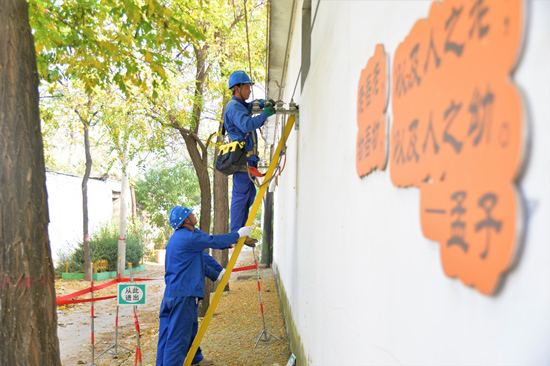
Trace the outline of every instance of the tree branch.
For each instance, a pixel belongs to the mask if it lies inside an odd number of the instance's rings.
[[[208,147],[210,145],[211,141],[213,138],[213,137],[217,135],[217,132],[215,132],[211,134],[208,138],[206,142],[206,147]]]

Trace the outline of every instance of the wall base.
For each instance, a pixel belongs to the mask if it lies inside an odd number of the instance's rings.
[[[299,334],[293,319],[289,302],[284,285],[280,279],[276,264],[273,264],[273,268],[275,276],[277,288],[278,288],[279,300],[285,321],[285,325],[290,346],[290,350],[296,356],[296,366],[308,366],[309,362],[306,354]]]

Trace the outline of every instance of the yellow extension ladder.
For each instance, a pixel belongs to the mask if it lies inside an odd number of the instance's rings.
[[[230,260],[226,267],[226,271],[222,278],[212,299],[206,314],[201,323],[196,336],[184,362],[184,366],[190,366],[196,352],[205,333],[211,319],[220,299],[241,251],[246,237],[243,237],[238,240]],[[280,155],[283,146],[287,140],[294,125],[295,119],[295,114],[290,114],[286,124],[283,136],[279,141],[278,145],[264,179],[264,182],[268,182],[272,177]],[[270,184],[262,184],[249,213],[245,226],[251,226],[267,189]]]

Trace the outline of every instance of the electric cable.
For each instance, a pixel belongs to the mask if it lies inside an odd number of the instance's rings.
[[[293,0],[292,10],[289,28],[287,36],[287,41],[284,60],[283,67],[283,71],[280,84],[279,85],[279,95],[278,100],[281,100],[282,93],[284,88],[282,87],[284,78],[286,71],[287,65],[286,61],[289,49],[290,38],[292,27],[294,14],[294,10],[295,0]],[[312,33],[314,28],[317,15],[319,7],[321,1],[318,0],[317,3],[307,42],[306,45],[306,49],[310,46]],[[300,79],[301,73],[303,66],[303,60],[302,60],[298,74],[296,80],[293,92],[291,97],[291,101],[293,101],[297,86],[298,82]],[[277,167],[270,181],[277,178],[281,173],[283,169],[280,168],[281,154],[277,163]],[[286,164],[286,139],[283,132],[283,144],[281,152],[285,157],[285,166]],[[285,131],[285,119],[283,116],[282,130]],[[278,131],[278,122],[275,128]]]
[[[287,38],[283,68],[279,90],[278,100],[281,100],[283,88],[283,81],[285,77],[287,69],[287,65],[286,61],[288,54],[292,27],[294,20],[294,11],[296,0],[293,0],[291,15]],[[247,166],[247,171],[250,180],[252,180],[256,186],[260,188],[278,177],[282,173],[281,164],[282,157],[280,154],[276,168],[271,178],[261,184],[258,183],[252,176]],[[269,19],[270,1],[268,0],[267,4],[266,27],[266,83],[268,83],[267,70],[268,57]],[[243,0],[245,9],[245,19],[247,38],[249,69],[251,76],[251,63],[249,37],[248,23],[246,5],[246,0]],[[318,0],[307,43],[306,48],[311,44],[311,37],[320,3],[320,0]],[[293,100],[297,85],[300,77],[303,64],[303,59],[302,61],[291,99]],[[283,140],[282,155],[285,155],[285,166],[286,164],[286,139],[283,132]],[[283,116],[282,129],[285,130],[286,124],[286,116]],[[265,93],[267,99],[267,85],[266,86]],[[275,129],[278,130],[278,123],[276,123]]]
[[[245,23],[246,31],[247,43],[248,53],[249,73],[252,79],[251,62],[250,48],[249,35],[248,20],[247,15],[247,11],[246,0],[243,0],[244,6]],[[254,100],[254,95],[253,88],[251,88],[252,93],[252,97]]]
[[[275,179],[277,179],[284,169],[284,166],[281,170],[281,161],[283,156],[285,157],[285,161],[284,165],[286,164],[286,137],[284,136],[284,132],[286,128],[286,121],[287,117],[285,113],[282,118],[283,142],[280,154],[274,170],[272,176],[268,180],[261,183],[261,184],[256,181],[250,172],[248,165],[247,166],[247,172],[250,180],[254,183],[256,187],[261,188],[265,185],[269,184],[269,183]]]
[[[307,50],[311,43],[311,39],[312,33],[314,27],[317,14],[319,6],[321,1],[319,0],[318,0],[314,15],[307,42],[305,47]],[[303,65],[303,58],[302,60],[294,88],[292,95],[291,100],[293,100],[296,90],[298,82],[299,81]]]
[[[288,31],[286,48],[285,53],[285,55],[283,61],[283,72],[281,77],[281,81],[279,85],[279,93],[278,100],[281,100],[282,93],[283,87],[283,82],[286,72],[287,63],[286,62],[288,54],[290,39],[292,27],[294,16],[294,11],[296,0],[293,0],[293,3],[291,9],[291,17]]]
[[[264,99],[267,100],[268,80],[269,82],[268,71],[269,49],[269,41],[270,27],[269,29],[270,23],[270,0],[267,0],[266,9],[266,35],[265,56],[265,85],[264,92],[265,90],[265,95]]]
[[[284,76],[286,72],[286,67],[287,65],[286,60],[288,52],[290,35],[293,19],[293,12],[292,12],[288,35],[287,38],[287,44],[286,46],[283,70],[283,74],[280,85],[282,86],[282,81],[284,80]],[[306,45],[306,49],[310,46],[311,42],[311,38],[315,23],[319,7],[321,1],[318,0],[315,11],[308,38]],[[298,74],[296,80],[293,92],[291,97],[291,101],[293,101],[297,86],[299,80],[303,66],[303,60],[302,60]],[[280,154],[276,170],[272,176],[273,177],[269,180],[276,179],[280,173],[281,174],[284,169],[284,166],[281,170],[280,164],[281,156]],[[283,146],[281,152],[285,157],[285,161],[284,165],[286,166],[286,139],[283,132]],[[281,86],[279,89],[279,99],[280,101],[283,89]],[[283,116],[282,130],[284,131],[285,127],[285,119]],[[294,9],[294,1],[293,5],[292,9]]]

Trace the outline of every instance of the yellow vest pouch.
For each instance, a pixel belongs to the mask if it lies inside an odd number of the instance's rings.
[[[226,175],[231,175],[247,167],[247,157],[248,155],[245,148],[245,142],[234,141],[230,143],[222,145],[219,148],[218,154],[216,158],[216,169],[222,173]]]

